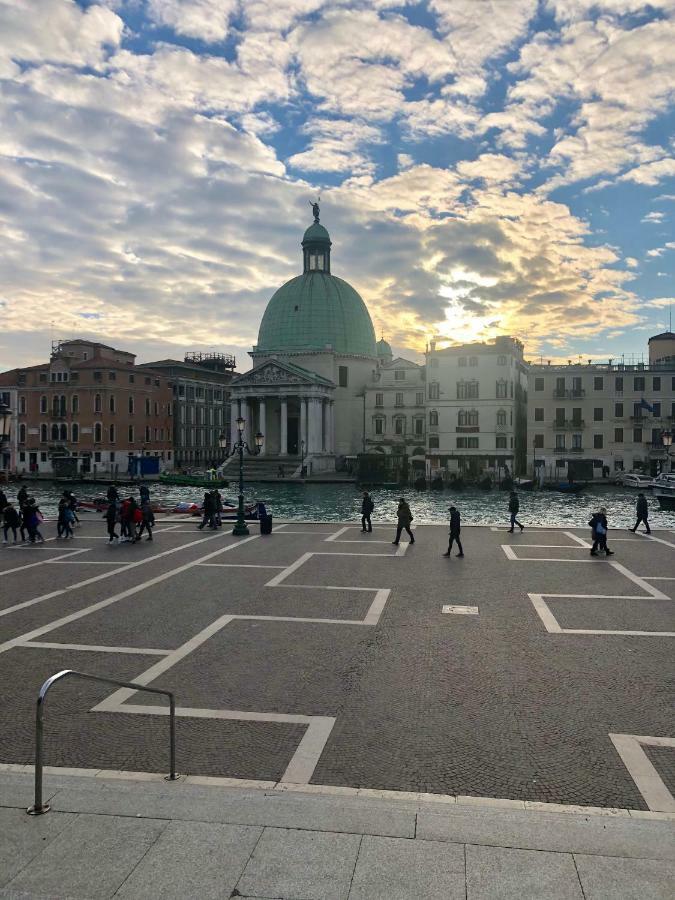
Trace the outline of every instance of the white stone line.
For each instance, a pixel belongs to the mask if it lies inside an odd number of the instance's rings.
[[[510,545],[503,545],[502,543],[501,547],[507,559],[516,561],[518,558],[513,550]]]
[[[270,713],[226,709],[204,708],[197,708],[177,706],[175,711],[177,716],[189,718],[262,722],[269,722],[279,724],[311,724],[312,716],[296,714]],[[169,716],[169,706],[137,704],[123,704],[114,709],[107,709],[108,712],[122,712],[132,714]],[[93,711],[101,711],[99,707],[94,707]]]
[[[32,543],[28,541],[15,545],[9,546],[5,549],[16,550],[50,549],[59,549],[57,548],[48,548],[41,545],[46,543],[56,541],[56,535],[51,537],[43,538],[41,542]]]
[[[225,552],[235,549],[252,540],[258,539],[258,535],[253,535],[236,543],[230,544],[204,556],[163,573],[145,582],[140,583],[118,594],[58,619],[52,622],[0,644],[0,653],[7,651],[21,642],[33,639],[109,606],[177,575],[194,567],[198,564]],[[83,582],[79,586],[100,580],[96,578]],[[204,542],[212,538],[207,538],[193,543]],[[58,591],[59,594],[66,591]]]
[[[92,577],[65,587],[14,605],[0,611],[0,616],[5,616],[18,610],[23,609],[44,601],[80,588],[85,587],[134,568],[145,565],[153,561],[178,552],[220,536],[221,535],[210,535],[210,536],[181,545],[139,560],[123,564],[117,568],[100,575]],[[0,645],[0,652],[2,652],[2,645]],[[238,546],[234,544],[229,546]]]
[[[363,621],[363,624],[373,626],[378,624],[383,611],[391,592],[390,589],[377,589],[375,597]]]
[[[576,535],[570,531],[564,531],[563,534],[568,537],[572,540],[577,543],[582,547],[591,550],[592,545],[582,538]]]
[[[478,606],[445,605],[442,605],[442,613],[445,614],[472,615],[479,615],[479,610]]]
[[[308,552],[301,555],[300,557],[265,584],[266,587],[275,587],[282,583],[285,579],[308,561],[314,554]]]
[[[620,563],[611,560],[610,565],[612,567],[641,588],[652,597],[656,599],[663,599],[667,600],[671,598],[662,592]]]
[[[610,733],[609,737],[650,810],[661,812],[675,812],[675,800],[644,751],[641,745],[675,748],[675,738],[643,736]]]
[[[70,560],[48,559],[41,564],[46,565],[58,564],[59,565],[84,565],[93,566],[97,565],[104,566],[114,566],[119,564],[114,561],[79,560]],[[81,552],[88,552],[86,551],[78,551]]]
[[[671,542],[665,540],[661,538],[658,538],[651,534],[649,535],[643,534],[642,538],[668,546],[675,549],[675,544]]]
[[[28,640],[16,645],[21,647],[34,648],[85,651],[130,654],[163,656],[168,655],[171,651],[167,650],[152,648],[120,647],[97,645],[75,644],[52,642],[28,641]]]
[[[582,629],[562,628],[555,617],[555,616],[543,597],[555,597],[569,599],[577,598],[588,599],[634,599],[638,600],[653,599],[649,597],[622,597],[614,595],[583,595],[561,594],[540,594],[528,593],[529,598],[548,632],[556,634],[601,635],[639,636],[662,637],[675,637],[675,632],[663,631],[620,630],[616,629]]]
[[[235,568],[243,568],[266,569],[283,569],[286,567],[279,565],[248,564],[242,564],[233,563],[235,564],[225,563],[200,563],[198,567]]]
[[[656,576],[642,575],[641,578],[652,581],[652,580],[661,581],[675,581],[675,577],[669,576]]]
[[[325,542],[332,542],[336,540],[340,536],[349,530],[350,527],[356,527],[354,526],[346,526],[341,528],[324,539]]]
[[[305,784],[309,783],[330,735],[332,729],[336,721],[334,717],[320,716],[314,716],[280,780],[283,783],[294,783]]]
[[[88,552],[86,549],[72,550],[55,559],[35,562],[19,566],[6,570],[0,572],[0,578],[3,576],[21,571],[34,567],[43,565],[47,562],[55,562],[62,559],[83,553]]]
[[[279,615],[261,615],[233,614],[232,619],[242,620],[269,621],[316,624],[356,625],[361,626],[372,623],[367,623],[363,620],[333,619],[334,618],[312,617],[287,616]]]
[[[283,586],[287,588],[315,590],[321,590],[350,591],[370,592],[377,591],[377,588],[354,586],[317,585],[305,584],[295,584],[285,583]]]
[[[550,633],[561,633],[562,630],[554,615],[544,600],[541,594],[528,593],[528,597],[532,603],[535,610],[542,621],[546,629]]]
[[[675,637],[675,632],[663,631],[649,631],[627,630],[599,629],[561,629],[562,633],[567,634],[605,635],[641,636],[660,637]]]

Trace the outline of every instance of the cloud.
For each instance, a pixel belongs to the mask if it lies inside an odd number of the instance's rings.
[[[665,214],[662,212],[652,211],[643,216],[640,222],[646,224],[661,224],[665,218]]]
[[[229,20],[238,7],[238,0],[148,0],[148,13],[151,19],[158,24],[170,27],[178,34],[199,38],[208,43],[223,41],[227,37]]]

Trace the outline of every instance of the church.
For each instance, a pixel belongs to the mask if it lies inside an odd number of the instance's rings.
[[[366,387],[373,382],[380,364],[391,362],[391,349],[384,339],[377,344],[371,318],[363,299],[351,285],[331,272],[331,237],[319,218],[319,205],[313,203],[314,221],[305,232],[302,241],[302,273],[282,285],[270,299],[260,325],[257,343],[250,352],[254,367],[231,382],[231,442],[237,441],[236,420],[239,415],[245,420],[245,438],[251,446],[256,431],[264,435],[262,454],[275,464],[287,464],[289,475],[304,463],[311,474],[335,471],[337,459],[362,452],[364,445]]]

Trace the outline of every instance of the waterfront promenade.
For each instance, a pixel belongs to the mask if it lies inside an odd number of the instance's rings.
[[[192,519],[159,520],[153,544],[107,546],[102,519],[90,516],[70,541],[50,539],[40,546],[10,545],[0,552],[2,595],[0,611],[0,764],[3,826],[24,849],[0,867],[0,885],[12,896],[154,896],[143,884],[175,847],[237,847],[233,869],[216,890],[198,896],[304,897],[498,896],[494,872],[520,896],[654,896],[674,873],[666,858],[675,810],[675,723],[673,719],[673,650],[675,634],[675,533],[656,530],[651,537],[611,532],[612,558],[590,558],[587,528],[528,529],[521,535],[490,527],[462,529],[465,559],[443,559],[448,531],[442,526],[419,526],[415,545],[392,546],[391,525],[364,536],[355,524],[287,522],[267,537],[198,532]],[[46,707],[46,793],[56,793],[54,811],[36,821],[18,809],[29,804],[35,697],[44,678],[66,667],[176,691],[179,784],[154,783],[168,765],[166,705],[160,697],[97,684],[65,682],[54,687]],[[83,846],[96,850],[98,828],[102,847],[122,860],[98,891],[87,881],[68,882],[67,865],[86,870]],[[387,879],[410,853],[410,871],[435,875],[446,892],[388,890]],[[318,878],[319,861],[336,858],[334,877]],[[64,881],[49,888],[34,873],[51,869]],[[558,878],[566,886],[542,894],[539,878]],[[654,892],[629,893],[631,884],[652,883]]]

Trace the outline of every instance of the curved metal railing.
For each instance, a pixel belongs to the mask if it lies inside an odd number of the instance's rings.
[[[40,815],[49,811],[51,805],[43,802],[42,792],[43,782],[43,726],[44,710],[47,693],[56,682],[66,677],[72,676],[86,680],[105,683],[120,687],[166,695],[169,699],[170,707],[169,725],[170,729],[170,772],[166,779],[174,782],[178,777],[175,770],[175,701],[174,694],[168,691],[149,687],[137,683],[121,681],[107,677],[85,673],[74,670],[63,670],[49,677],[42,685],[38,695],[36,709],[35,773],[35,787],[34,804],[26,810],[29,815]]]

